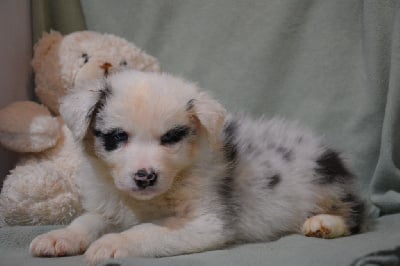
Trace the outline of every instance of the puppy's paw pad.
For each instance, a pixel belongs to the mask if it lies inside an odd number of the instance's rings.
[[[343,218],[339,216],[325,214],[321,214],[308,218],[303,225],[302,231],[304,235],[311,237],[326,238],[334,238],[342,236],[348,235],[348,229],[345,223]]]
[[[93,243],[85,253],[86,259],[89,265],[98,265],[101,261],[112,258],[122,258],[127,257],[130,255],[129,253],[127,240],[120,234],[108,234]]]
[[[59,256],[76,255],[81,253],[85,250],[87,245],[87,241],[80,235],[75,234],[66,229],[60,229],[62,230],[57,230],[38,236],[31,242],[30,247],[30,251],[33,256],[48,257]]]

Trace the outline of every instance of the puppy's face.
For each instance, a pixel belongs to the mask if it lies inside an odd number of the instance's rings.
[[[95,152],[108,166],[117,188],[127,192],[140,199],[146,199],[165,192],[171,185],[173,181],[185,168],[189,167],[196,154],[197,134],[200,129],[196,121],[190,114],[187,103],[190,99],[156,93],[156,88],[152,88],[148,82],[144,81],[132,84],[126,83],[122,84],[108,83],[109,94],[103,107],[95,116],[93,122],[94,144]]]
[[[195,86],[164,74],[149,74],[132,71],[128,71],[111,76],[107,81],[95,83],[96,88],[90,87],[86,90],[96,101],[81,100],[86,96],[79,93],[66,97],[62,106],[62,112],[67,123],[74,129],[82,121],[87,130],[84,134],[79,130],[75,132],[79,140],[86,136],[88,150],[92,149],[96,156],[106,164],[117,188],[129,194],[137,199],[150,199],[167,191],[177,179],[184,176],[196,159],[200,145],[203,139],[208,139],[210,144],[215,146],[220,134],[225,112],[223,108],[216,102],[203,93],[198,92]],[[83,120],[74,118],[70,110],[78,105],[87,111],[77,115],[84,116]]]

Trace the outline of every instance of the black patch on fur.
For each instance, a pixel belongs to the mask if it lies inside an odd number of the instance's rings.
[[[187,126],[180,125],[182,126],[177,126],[169,130],[163,135],[161,136],[160,140],[160,144],[163,145],[171,145],[175,144],[179,142],[183,139],[188,136],[190,132],[190,128]]]
[[[224,177],[220,181],[218,189],[218,193],[225,209],[222,219],[225,221],[227,230],[232,230],[233,225],[235,221],[235,217],[237,217],[238,205],[235,200],[234,195],[234,174],[237,161],[237,146],[235,142],[236,135],[237,129],[237,125],[236,121],[230,121],[225,124],[223,132],[224,143],[223,147],[223,151],[227,164],[227,169]]]
[[[363,223],[365,215],[365,204],[360,198],[353,194],[348,193],[340,200],[345,203],[350,205],[351,212],[349,216],[347,217],[346,218],[346,222],[350,229],[351,234],[355,234],[360,232],[361,226]]]
[[[114,150],[116,149],[128,141],[128,134],[124,131],[122,129],[116,128],[118,129],[113,129],[105,133],[103,133],[97,130],[94,130],[94,134],[97,138],[101,138],[104,149],[109,152]]]
[[[321,184],[344,183],[353,176],[349,170],[346,167],[339,156],[338,153],[330,149],[328,149],[316,160],[317,166],[315,170],[319,176],[316,182]]]
[[[231,163],[235,161],[237,156],[237,147],[235,143],[234,143],[236,135],[237,127],[236,121],[229,121],[225,126],[223,131],[224,135],[224,147],[223,147],[226,160]]]
[[[293,160],[293,151],[290,150],[282,146],[279,146],[276,150],[280,155],[281,153],[282,158],[286,161],[289,162]]]
[[[186,105],[186,111],[190,111],[194,106],[194,103],[195,99],[192,99],[188,101]]]
[[[272,176],[267,178],[268,180],[267,188],[272,189],[276,187],[281,181],[281,176],[278,174],[276,174]]]
[[[89,55],[87,53],[83,53],[81,56],[84,60],[84,64],[88,63],[89,59]]]
[[[96,103],[93,107],[89,109],[88,113],[86,115],[86,119],[89,125],[92,124],[92,123],[97,115],[104,107],[108,98],[112,95],[112,91],[110,86],[106,81],[103,89],[99,91],[98,99]]]

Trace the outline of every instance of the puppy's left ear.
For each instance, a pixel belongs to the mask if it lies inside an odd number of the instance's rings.
[[[78,86],[69,94],[62,98],[60,108],[60,112],[66,124],[72,132],[75,138],[80,141],[84,138],[94,115],[104,103],[109,91],[108,91],[105,80],[90,81],[92,82],[83,83]]]
[[[207,93],[202,92],[194,99],[190,100],[187,104],[187,109],[192,116],[199,122],[201,126],[205,131],[207,135],[209,141],[212,147],[216,148],[220,146],[220,139],[221,137],[226,114],[225,108],[218,102],[214,99],[210,97]]]

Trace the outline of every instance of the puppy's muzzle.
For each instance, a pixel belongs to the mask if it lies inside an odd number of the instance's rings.
[[[150,169],[146,169],[144,168],[139,170],[135,173],[133,178],[136,184],[139,189],[144,189],[147,187],[152,186],[156,183],[158,176],[158,174],[152,168]]]

